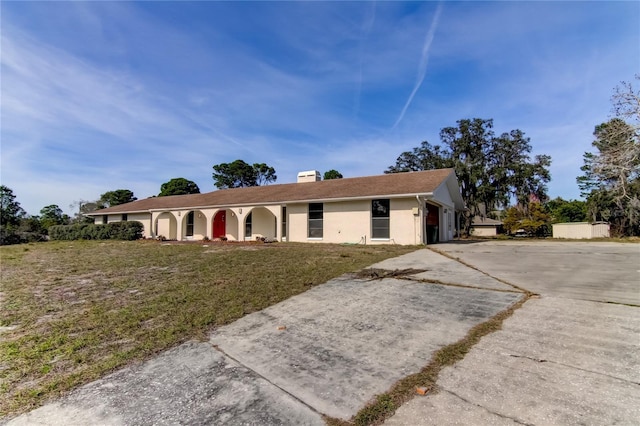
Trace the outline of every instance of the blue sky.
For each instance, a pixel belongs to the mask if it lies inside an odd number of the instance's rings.
[[[56,204],[69,213],[74,200],[95,200],[105,191],[130,188],[139,199],[158,194],[161,184],[179,176],[195,181],[203,192],[215,190],[211,166],[240,158],[250,163],[264,162],[276,168],[279,183],[294,182],[298,171],[338,169],[346,177],[380,174],[403,152],[419,145],[424,140],[439,143],[439,131],[463,118],[493,118],[496,134],[518,128],[531,138],[533,153],[552,155],[551,197],[579,198],[575,177],[579,175],[583,152],[591,149],[593,127],[611,117],[611,93],[620,80],[631,81],[640,70],[640,2],[79,2],[1,2],[1,183],[11,188],[26,212],[36,215],[45,205]]]

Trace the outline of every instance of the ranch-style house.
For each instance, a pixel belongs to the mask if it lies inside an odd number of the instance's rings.
[[[226,189],[200,194],[153,197],[88,213],[98,224],[122,221],[138,221],[143,224],[145,238],[163,237],[170,240],[225,239],[231,241],[247,241],[261,238],[278,241],[377,244],[429,244],[453,239],[459,228],[458,212],[465,208],[453,168],[328,180],[321,180],[318,171],[299,172],[297,183]]]

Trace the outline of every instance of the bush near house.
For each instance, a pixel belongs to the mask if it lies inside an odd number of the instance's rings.
[[[529,236],[544,237],[550,235],[551,216],[545,212],[540,203],[532,202],[527,210],[522,206],[512,207],[507,210],[506,215],[503,221],[503,225],[508,234],[513,235],[519,235],[518,231],[522,230],[524,234]]]
[[[143,230],[143,225],[139,222],[133,221],[131,222],[117,222],[106,224],[87,224],[63,225],[53,226],[49,228],[49,235],[52,240],[124,240],[130,241],[142,238]]]

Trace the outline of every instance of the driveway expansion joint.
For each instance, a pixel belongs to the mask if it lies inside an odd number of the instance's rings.
[[[494,276],[482,270],[477,267],[470,264],[457,257],[453,256],[447,252],[441,251],[435,248],[426,247],[433,252],[453,260],[463,265],[491,278],[495,280],[511,287],[521,292],[531,295],[536,294],[522,287],[516,285],[505,280]]]
[[[255,375],[266,381],[266,382],[280,390],[312,411],[325,418],[326,414],[322,413],[312,406],[292,393],[275,383],[268,378],[253,369],[238,359],[234,357],[227,353],[223,350],[217,345],[209,343],[213,349],[221,353],[225,357],[235,362]]]
[[[442,387],[442,386],[438,385],[438,389],[447,393],[469,404],[477,407],[491,414],[507,420],[510,420],[518,424],[526,426],[535,426],[534,424],[526,422],[517,418],[513,417],[491,410],[484,406],[471,401],[448,389]]]

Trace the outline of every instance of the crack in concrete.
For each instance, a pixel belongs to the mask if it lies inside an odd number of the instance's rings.
[[[528,359],[536,362],[543,363],[547,363],[558,365],[564,367],[598,375],[614,379],[622,382],[640,386],[640,382],[636,382],[619,377],[604,373],[583,368],[568,364],[546,359],[541,359],[524,355],[508,354],[510,356],[515,358],[519,358]]]
[[[497,416],[504,419],[510,420],[518,424],[528,426],[535,426],[534,424],[523,421],[517,418],[506,415],[489,409],[481,405],[471,401],[463,397],[452,391],[447,389],[440,386],[437,386],[438,389],[443,391],[471,405],[475,406],[484,410],[489,413]]]

